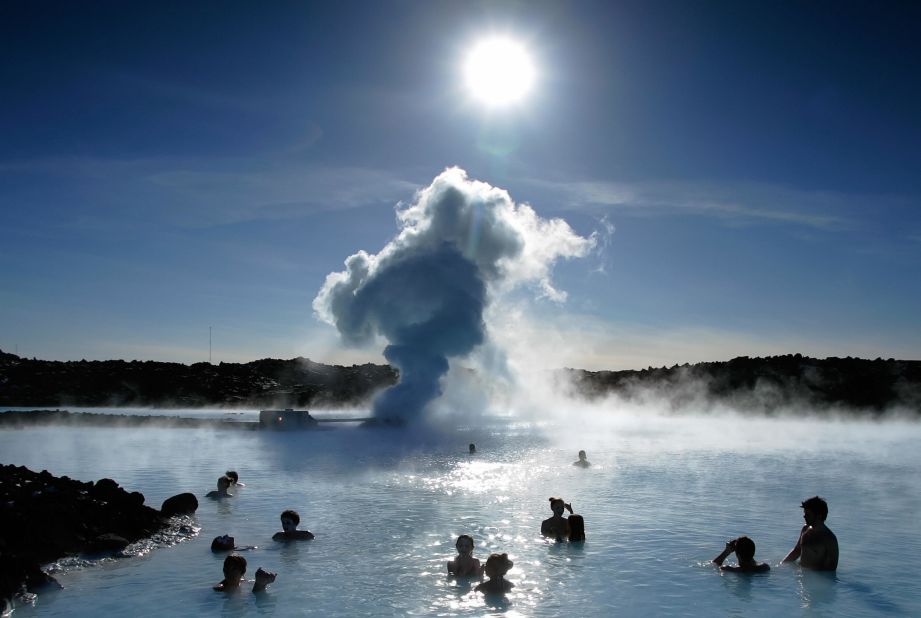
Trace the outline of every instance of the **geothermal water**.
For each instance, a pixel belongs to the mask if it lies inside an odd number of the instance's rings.
[[[201,532],[187,541],[131,557],[86,564],[74,560],[54,567],[64,590],[41,593],[33,606],[18,606],[13,616],[181,615],[454,616],[685,616],[689,615],[822,616],[921,615],[921,566],[919,444],[921,425],[896,421],[882,423],[721,417],[670,417],[599,409],[582,417],[536,423],[500,417],[427,431],[345,428],[311,432],[51,427],[0,431],[0,461],[88,481],[111,476],[127,489],[141,491],[155,508],[169,495],[192,490],[201,500],[193,523]],[[801,524],[800,500],[820,493],[830,503],[829,523],[842,547],[839,570],[832,576],[777,563],[794,544]],[[506,597],[485,597],[472,591],[475,582],[447,578],[444,566],[460,533],[472,534],[481,561],[492,551],[507,552],[516,564],[507,576],[516,586]],[[265,595],[216,593],[210,588],[221,579],[222,555],[210,552],[211,538],[224,533],[258,549],[244,552],[250,579],[258,565],[279,573]],[[586,520],[587,540],[584,544],[550,543],[538,536],[540,521],[550,515],[548,496],[562,495]],[[709,562],[728,538],[747,533],[757,544],[756,558],[773,565],[768,575],[722,574]],[[282,509],[295,508],[316,540],[289,544],[272,542]],[[221,503],[201,498],[227,468],[237,469],[245,485]],[[579,448],[587,449],[592,468],[572,467]],[[477,444],[476,455],[466,453],[469,441]],[[195,413],[223,417],[221,410]],[[233,417],[255,419],[254,411]]]

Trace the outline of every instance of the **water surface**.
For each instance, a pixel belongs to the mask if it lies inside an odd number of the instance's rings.
[[[287,433],[260,431],[48,427],[0,431],[0,461],[88,481],[111,476],[127,489],[141,491],[153,507],[182,490],[195,492],[202,501],[193,521],[201,533],[185,542],[138,556],[83,566],[71,562],[56,575],[66,589],[40,595],[34,607],[17,607],[14,616],[164,615],[473,616],[489,615],[672,616],[698,615],[825,616],[921,615],[918,519],[921,503],[918,424],[634,415],[598,410],[591,415],[540,422],[494,419],[436,430],[402,431],[338,426],[328,431]],[[793,545],[802,522],[799,501],[819,493],[831,504],[828,524],[840,538],[841,562],[836,575],[810,573],[778,562]],[[492,551],[507,552],[516,564],[507,577],[517,585],[506,597],[487,598],[472,591],[475,582],[447,578],[444,567],[459,533],[472,534],[481,560]],[[250,578],[258,565],[278,572],[278,579],[265,595],[215,593],[210,587],[221,579],[222,556],[210,553],[210,539],[225,532],[259,548],[245,553]],[[537,534],[551,495],[561,495],[586,519],[587,540],[584,544],[548,543]],[[731,536],[750,535],[757,544],[756,558],[775,565],[768,575],[721,574],[708,562]],[[291,544],[272,542],[281,510],[294,507],[317,540]],[[201,498],[228,467],[238,470],[245,485],[221,503]],[[571,465],[579,448],[587,449],[592,468],[583,469]],[[477,443],[477,455],[466,453],[469,441]],[[220,418],[224,410],[196,413]]]

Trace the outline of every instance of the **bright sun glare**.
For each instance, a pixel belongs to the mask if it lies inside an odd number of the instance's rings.
[[[522,100],[532,88],[535,80],[535,69],[527,50],[520,44],[507,38],[492,38],[477,43],[467,57],[464,69],[467,87],[472,95],[481,102],[492,107],[504,106]]]

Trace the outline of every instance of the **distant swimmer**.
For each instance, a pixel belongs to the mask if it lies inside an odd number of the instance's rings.
[[[567,520],[563,515],[564,509],[572,513],[572,509],[571,505],[565,503],[562,498],[554,497],[549,497],[550,507],[554,514],[551,518],[544,520],[541,525],[541,534],[549,537],[553,537],[558,541],[562,541],[567,539],[569,535],[569,525]]]
[[[231,481],[231,485],[239,487],[244,487],[245,485],[239,481],[239,476],[237,471],[233,470],[229,470],[224,473]]]
[[[474,443],[470,443],[468,449],[469,447],[469,453],[471,454],[475,454],[476,452],[476,447]]]
[[[514,584],[504,579],[505,574],[514,566],[506,553],[499,554],[495,552],[488,557],[484,567],[484,570],[488,580],[476,586],[475,591],[489,594],[492,593],[504,593],[510,591]]]
[[[216,553],[226,551],[243,551],[257,549],[257,546],[235,546],[235,537],[228,535],[221,535],[213,539],[211,546],[211,550]]]
[[[458,554],[454,561],[447,561],[447,570],[449,574],[463,577],[466,576],[482,576],[482,568],[479,560],[473,557],[474,542],[472,537],[463,533],[457,539],[455,544]]]
[[[577,514],[571,514],[567,521],[569,526],[569,542],[576,542],[585,541],[585,535],[584,520],[582,516]]]
[[[227,497],[231,497],[234,495],[227,492],[232,482],[228,476],[224,475],[217,480],[217,490],[206,493],[206,497],[214,499],[221,499]]]
[[[572,465],[581,467],[585,468],[591,465],[587,458],[586,452],[583,450],[578,451],[578,460],[572,463]]]
[[[839,549],[836,536],[825,524],[828,512],[828,506],[824,499],[815,496],[803,502],[801,506],[804,510],[804,518],[805,522],[795,546],[782,561],[783,563],[799,560],[802,567],[820,571],[834,571],[837,567],[839,556]]]
[[[754,542],[747,536],[739,536],[741,537],[727,541],[724,550],[712,560],[723,571],[743,573],[755,573],[766,572],[770,570],[770,566],[765,563],[759,563],[754,560],[754,556],[756,547]],[[724,566],[723,561],[734,551],[739,562],[737,566]]]
[[[293,510],[285,510],[280,516],[283,531],[275,533],[272,538],[277,541],[298,540],[310,540],[315,538],[314,534],[307,530],[297,530],[300,520],[299,514]]]

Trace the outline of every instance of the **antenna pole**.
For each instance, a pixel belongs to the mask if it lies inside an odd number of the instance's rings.
[[[212,360],[212,326],[209,326],[209,364],[211,364]]]

